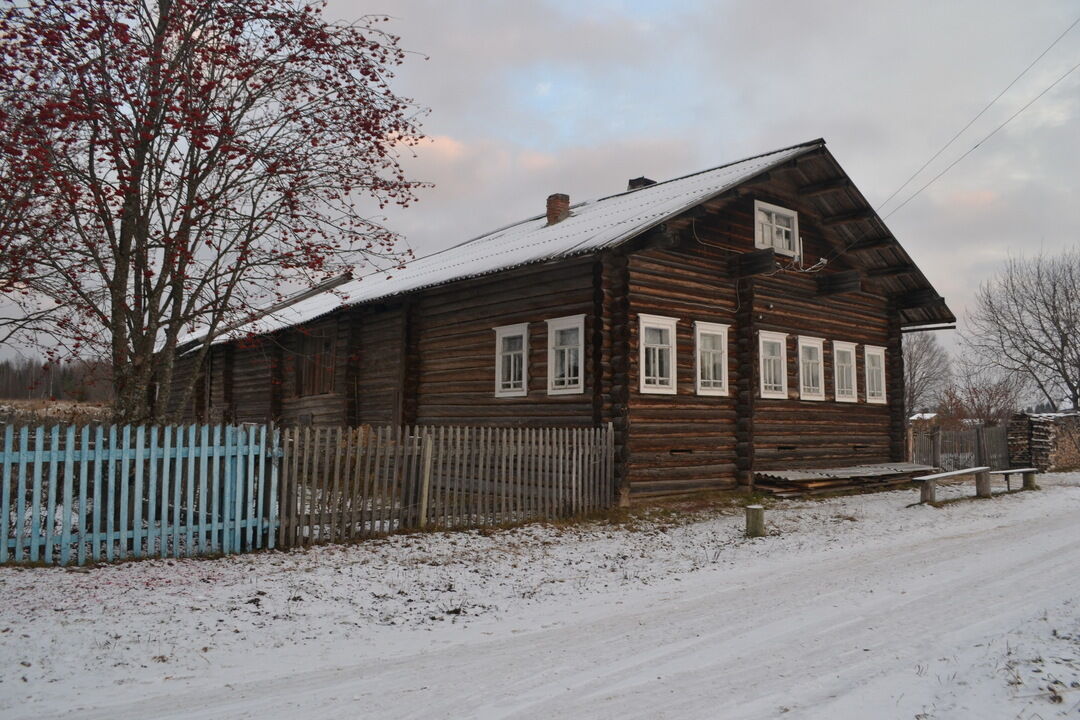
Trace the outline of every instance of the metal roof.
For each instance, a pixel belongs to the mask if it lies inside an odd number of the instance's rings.
[[[621,244],[696,205],[721,194],[763,172],[825,145],[818,139],[649,186],[572,205],[569,217],[556,224],[548,226],[545,213],[408,262],[404,268],[380,271],[346,282],[327,292],[276,306],[255,320],[230,329],[214,340],[215,344],[251,335],[263,334],[313,320],[342,307],[369,302],[465,278],[479,276],[532,263],[574,256]],[[197,339],[202,333],[195,332],[180,340],[181,344]]]

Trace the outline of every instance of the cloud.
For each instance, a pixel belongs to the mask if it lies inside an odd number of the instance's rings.
[[[405,47],[431,57],[406,63],[396,87],[432,109],[426,127],[436,141],[419,149],[413,172],[437,184],[414,207],[389,219],[418,250],[434,249],[541,212],[547,194],[566,191],[576,200],[622,190],[628,177],[670,178],[755,153],[821,136],[870,201],[878,205],[1042,51],[1075,18],[1075,5],[1067,0],[1035,0],[1019,5],[968,0],[898,3],[891,0],[791,2],[604,0],[593,3],[552,0],[524,3],[397,0],[393,27]],[[1062,83],[886,221],[956,312],[962,312],[976,289],[1008,253],[1052,251],[1080,242],[1079,175],[1080,71]],[[889,212],[1073,65],[1080,54],[1080,28],[1073,30],[959,140],[883,210]],[[355,4],[331,1],[330,12],[350,20],[360,13]]]

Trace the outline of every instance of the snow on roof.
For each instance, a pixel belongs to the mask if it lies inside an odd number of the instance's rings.
[[[251,322],[239,326],[216,338],[215,344],[254,334],[262,334],[310,321],[342,307],[368,302],[460,279],[479,276],[532,263],[584,254],[622,243],[702,202],[712,198],[772,168],[825,144],[819,139],[641,188],[572,205],[569,217],[554,225],[547,225],[545,213],[408,262],[404,268],[380,271],[352,280],[334,289],[277,309]],[[201,333],[193,333],[180,343],[196,339]]]
[[[932,420],[937,417],[937,413],[933,412],[919,412],[921,413],[916,413],[910,416],[909,420],[914,421],[925,421]]]

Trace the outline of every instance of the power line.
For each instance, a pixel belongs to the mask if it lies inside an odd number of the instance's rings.
[[[1019,74],[965,125],[936,152],[876,208],[879,212],[886,205],[921,173],[948,148],[984,114],[1064,37],[1080,22],[1079,16]]]
[[[886,219],[902,208],[923,191],[935,182],[961,161],[993,136],[1072,73],[1080,67],[1080,62],[1072,67],[993,130],[946,167],[929,181],[909,196],[904,201],[885,216]]]

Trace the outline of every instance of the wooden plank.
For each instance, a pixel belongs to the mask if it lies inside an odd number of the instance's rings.
[[[75,500],[71,496],[72,487],[75,486],[75,425],[69,424],[65,433],[64,448],[64,479],[63,490],[60,494],[60,502],[64,509],[60,514],[60,565],[67,565],[71,558],[71,527],[75,513]]]
[[[204,466],[202,473],[203,480],[210,485],[209,498],[204,499],[203,505],[204,510],[208,505],[211,517],[211,525],[209,550],[213,552],[222,552],[225,545],[225,527],[222,509],[222,495],[223,491],[222,478],[222,464],[228,460],[220,451],[224,448],[223,428],[221,424],[214,424],[212,431],[212,445],[215,450],[208,473]]]
[[[148,485],[146,511],[146,519],[147,527],[145,557],[156,555],[155,537],[160,538],[160,525],[157,514],[158,476],[159,442],[159,427],[155,425],[150,427],[148,454]]]
[[[14,498],[15,513],[14,529],[12,535],[14,542],[14,557],[17,562],[24,560],[24,531],[26,512],[26,488],[27,482],[26,473],[28,464],[24,454],[30,451],[29,436],[29,430],[28,426],[22,426],[19,433],[18,460],[17,483],[16,494]]]
[[[175,457],[175,462],[172,469],[173,484],[172,495],[172,522],[171,533],[172,556],[176,558],[180,557],[181,547],[180,539],[181,535],[182,487],[184,472],[183,454],[185,447],[185,427],[179,424],[175,429],[176,452]]]
[[[281,445],[285,453],[281,461],[281,468],[278,478],[280,490],[280,499],[278,503],[279,513],[279,523],[277,535],[277,545],[281,548],[288,547],[286,539],[289,526],[288,509],[288,500],[291,481],[290,463],[296,455],[295,449],[291,441],[292,427],[286,427],[282,434]]]
[[[431,484],[433,441],[425,431],[421,436],[422,457],[418,525],[421,529],[428,525],[429,496]]]
[[[43,542],[42,555],[43,562],[51,565],[53,561],[55,534],[55,518],[57,502],[57,489],[58,461],[55,455],[58,449],[60,436],[58,425],[54,424],[50,430],[49,457],[48,467],[49,477],[47,492],[46,510],[44,514],[44,522],[42,530],[42,538]]]
[[[232,552],[237,553],[242,551],[242,523],[243,505],[248,478],[242,454],[242,443],[244,439],[242,429],[235,427],[230,427],[234,442],[232,455],[230,459],[233,467],[231,528],[232,536]]]
[[[128,555],[129,550],[128,541],[128,536],[131,529],[129,524],[132,519],[129,514],[132,485],[129,463],[133,459],[132,450],[131,424],[124,424],[122,432],[122,444],[118,477],[120,500],[117,539],[118,543],[118,558],[125,559]]]
[[[258,433],[258,427],[253,426],[246,426],[247,442],[246,458],[247,468],[245,479],[245,492],[242,505],[243,525],[246,531],[246,537],[242,538],[244,550],[249,551],[255,549],[256,519],[261,508],[257,503],[259,477],[256,470],[256,459],[259,448]]]
[[[0,537],[0,563],[7,563],[9,556],[9,536],[17,538],[16,526],[12,527],[11,514],[12,489],[11,478],[16,450],[14,446],[14,428],[9,423],[4,429],[4,441],[2,459],[0,463],[0,485],[2,485],[2,497],[0,497]]]
[[[336,428],[336,438],[334,448],[334,457],[332,483],[330,483],[330,495],[328,505],[329,522],[328,535],[328,541],[332,543],[341,540],[338,531],[343,513],[341,506],[341,467],[345,450],[342,444],[348,440],[341,426]]]
[[[100,560],[102,547],[101,524],[101,502],[103,495],[102,481],[103,469],[103,460],[105,456],[104,443],[104,431],[102,425],[97,425],[95,432],[95,455],[93,493],[93,503],[92,534],[93,549],[92,556],[95,561]]]
[[[143,529],[142,524],[142,511],[143,489],[142,485],[144,477],[143,469],[145,460],[145,425],[139,425],[136,429],[135,453],[134,458],[134,480],[133,491],[134,501],[131,509],[132,533],[132,543],[131,548],[132,556],[137,558],[143,557],[142,550]]]
[[[169,543],[174,529],[170,524],[170,508],[169,501],[171,497],[171,478],[173,471],[173,467],[171,454],[173,437],[177,428],[169,425],[165,425],[162,432],[162,456],[160,506],[160,530],[159,553],[162,560],[168,556]]]
[[[253,501],[249,525],[248,547],[252,549],[261,549],[263,545],[263,536],[269,513],[265,503],[266,497],[266,485],[269,479],[266,469],[267,458],[269,454],[267,450],[267,427],[264,425],[251,430],[252,443],[251,454],[251,462],[257,465],[254,475],[254,497],[248,502]]]
[[[106,516],[105,557],[107,561],[113,561],[115,553],[117,511],[116,496],[116,457],[119,447],[117,431],[117,425],[110,425],[108,444],[106,475],[107,500],[104,509]]]
[[[83,460],[79,467],[79,489],[77,527],[78,547],[76,561],[79,566],[84,565],[87,557],[87,538],[88,534],[87,519],[88,471],[91,464],[89,455],[90,441],[89,426],[83,425],[80,434],[81,439],[80,446]]]
[[[185,478],[186,502],[187,506],[186,511],[185,542],[183,553],[189,557],[194,555],[195,537],[195,486],[197,478],[196,465],[198,458],[198,428],[194,425],[190,425],[188,432],[188,441],[187,445],[188,453],[187,473]]]
[[[281,447],[280,440],[280,431],[277,427],[272,425],[268,433],[269,447],[264,443],[263,463],[269,463],[270,468],[269,487],[269,492],[265,505],[259,505],[267,508],[267,520],[266,541],[268,549],[274,549],[276,532],[275,523],[281,524],[281,506],[278,500],[278,493],[280,477],[279,466],[284,470],[284,460],[277,456],[277,450]]]
[[[30,541],[29,553],[31,562],[37,562],[40,556],[41,534],[41,521],[42,505],[43,465],[45,436],[43,427],[39,425],[35,432],[35,440],[33,454],[32,489],[32,497],[29,512],[30,527],[29,528]]]
[[[227,514],[215,515],[214,508],[218,500],[216,491],[213,498],[210,497],[211,475],[211,455],[215,466],[218,462],[217,443],[211,444],[211,437],[217,438],[221,425],[215,425],[212,434],[210,425],[203,425],[199,430],[199,497],[194,500],[199,509],[198,553],[192,546],[191,555],[205,555],[215,552],[217,548],[223,553],[229,553],[229,546],[227,542],[219,548],[213,546],[210,539],[219,531],[211,529],[209,518],[213,523],[215,528],[220,524],[222,534],[226,533],[227,522],[223,517]],[[226,448],[229,444],[229,430],[225,429]]]

